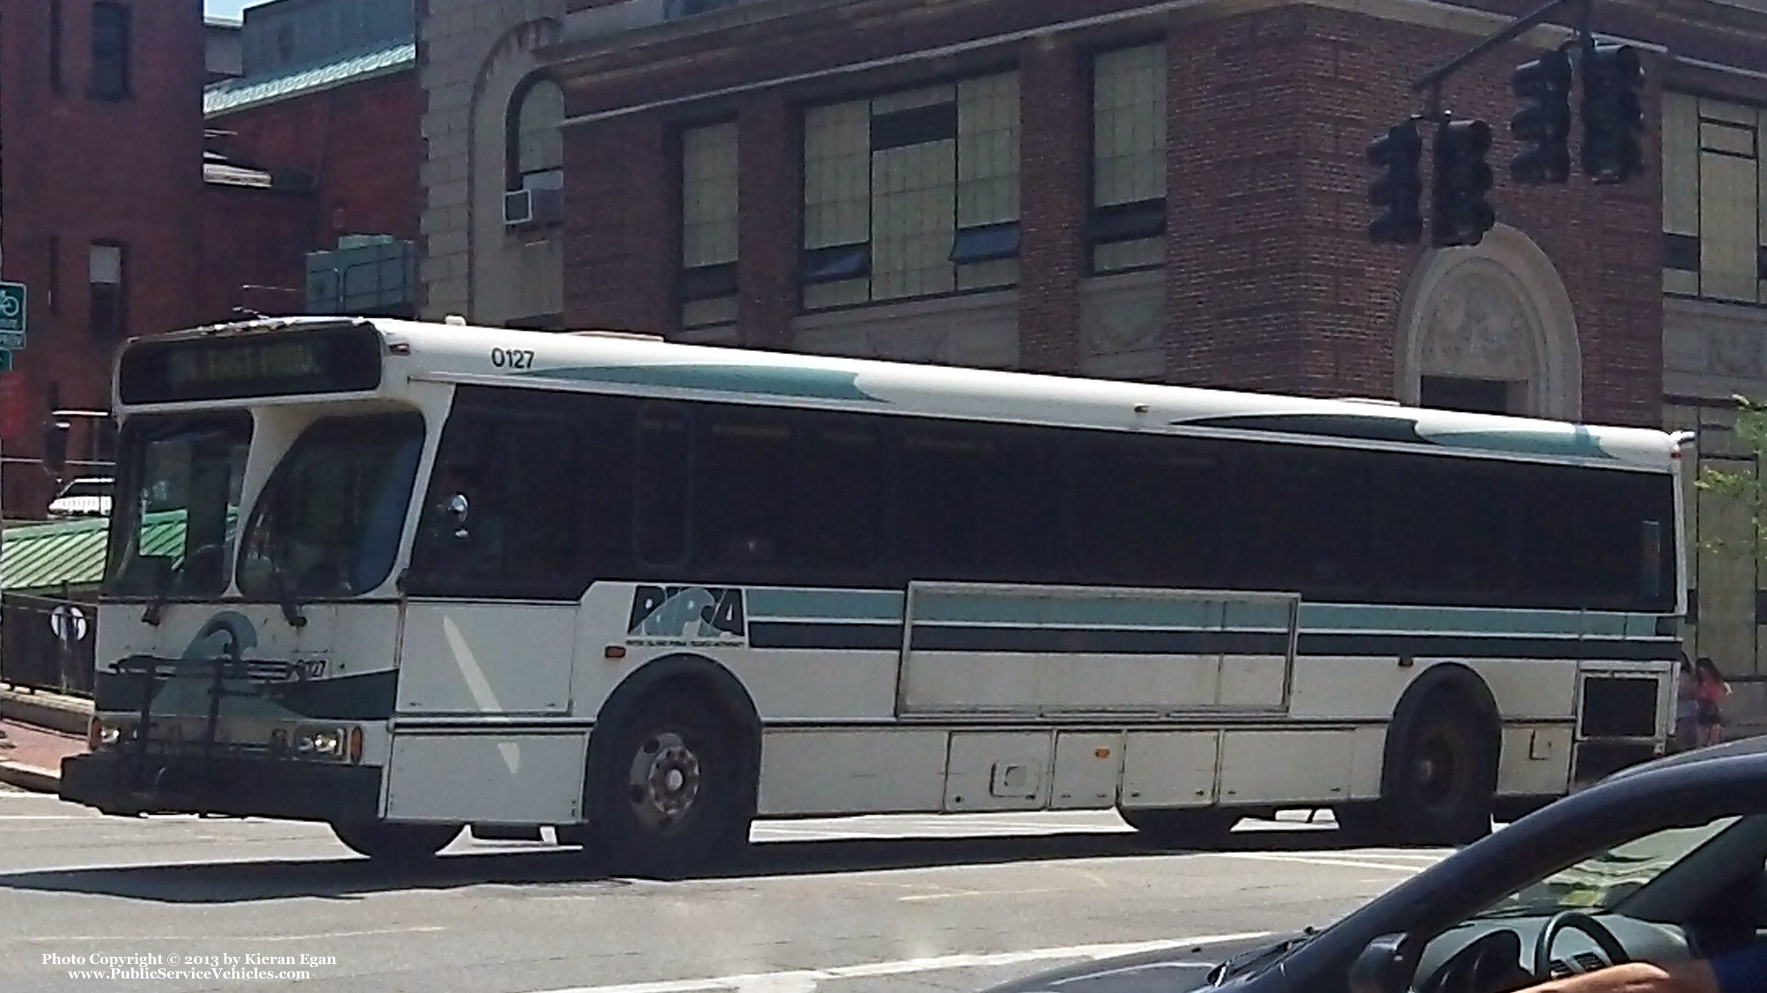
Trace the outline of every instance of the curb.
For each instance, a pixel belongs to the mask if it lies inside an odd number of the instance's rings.
[[[28,694],[0,691],[0,716],[24,724],[48,729],[84,738],[87,733],[91,712],[89,708],[81,708],[34,699]]]
[[[15,762],[0,761],[0,783],[5,783],[25,790],[39,793],[58,794],[60,777],[58,773]]]

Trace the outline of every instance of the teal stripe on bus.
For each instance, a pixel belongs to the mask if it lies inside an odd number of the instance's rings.
[[[1601,447],[1599,440],[1585,427],[1577,426],[1568,429],[1531,431],[1511,430],[1471,431],[1450,429],[1420,430],[1419,434],[1428,440],[1444,446],[1499,451],[1517,454],[1542,455],[1612,460],[1618,457]]]
[[[1637,613],[1556,611],[1502,608],[1457,608],[1303,603],[1300,614],[1301,628],[1308,630],[1335,631],[1357,630],[1378,631],[1457,631],[1479,633],[1518,633],[1575,635],[1640,636],[1655,635],[1657,616]]]
[[[968,592],[916,591],[912,607],[916,624],[935,623],[1087,626],[1092,627],[1138,627],[1219,629],[1223,615],[1221,601],[1191,600],[1158,601],[1140,598],[1045,596]]]
[[[766,588],[750,588],[746,593],[746,607],[750,620],[866,620],[900,622],[903,616],[904,593],[876,590],[845,590]]]
[[[915,593],[915,623],[1114,628],[1146,627],[1173,630],[1286,630],[1290,608],[1286,603],[1231,600],[1229,594],[1217,599],[1162,600],[1108,595],[1055,597],[1020,593],[930,590]],[[1299,625],[1304,632],[1433,632],[1646,638],[1657,637],[1658,615],[1621,612],[1583,612],[1528,609],[1301,603]],[[806,621],[901,622],[905,595],[899,591],[752,587],[747,590],[747,612],[751,620]]]
[[[532,370],[518,374],[528,377],[773,396],[876,402],[880,398],[867,393],[858,386],[856,373],[814,369],[763,366],[694,364],[666,365],[560,367]]]

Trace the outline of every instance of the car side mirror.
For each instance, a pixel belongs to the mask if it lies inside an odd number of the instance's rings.
[[[1350,969],[1349,980],[1349,993],[1406,993],[1415,969],[1404,947],[1406,934],[1387,934],[1374,939],[1357,955]]]
[[[464,494],[456,493],[447,500],[446,507],[446,514],[454,528],[454,538],[463,539],[468,536],[466,525],[469,514],[469,501]]]

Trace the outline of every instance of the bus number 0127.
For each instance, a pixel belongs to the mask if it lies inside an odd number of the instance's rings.
[[[528,369],[532,368],[535,352],[531,350],[494,348],[490,352],[493,367],[513,369]]]

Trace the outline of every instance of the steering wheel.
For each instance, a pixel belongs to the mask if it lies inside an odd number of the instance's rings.
[[[1548,982],[1551,978],[1552,949],[1559,935],[1566,930],[1579,931],[1596,943],[1610,966],[1627,963],[1631,960],[1624,947],[1606,926],[1590,915],[1575,911],[1563,911],[1552,916],[1539,933],[1536,940],[1533,959],[1534,978],[1539,982]]]

